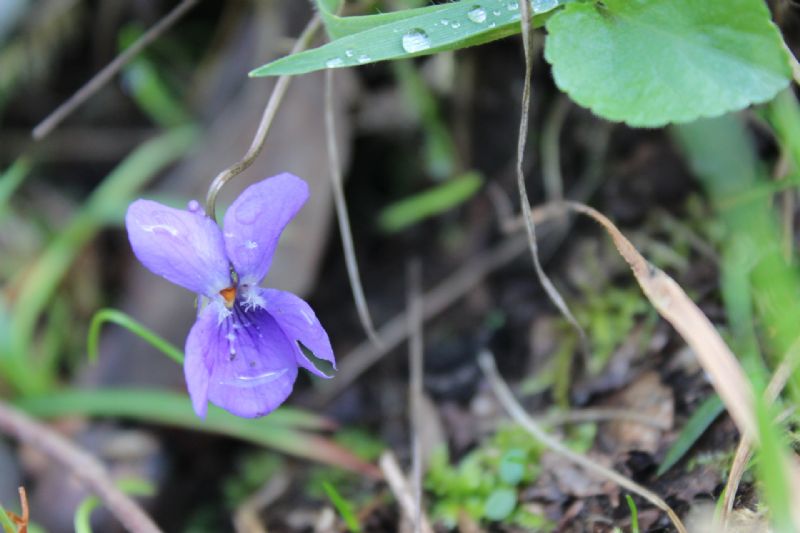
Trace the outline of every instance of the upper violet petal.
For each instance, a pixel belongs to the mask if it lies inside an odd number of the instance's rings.
[[[223,318],[218,322],[217,335],[210,344],[212,363],[207,396],[211,402],[238,416],[252,418],[266,415],[283,403],[292,391],[297,374],[297,367],[291,343],[272,316],[262,309],[245,310],[237,304],[230,315]]]
[[[265,308],[275,319],[281,328],[294,345],[297,363],[318,376],[328,378],[330,377],[316,367],[304,354],[297,343],[301,343],[313,353],[317,358],[329,362],[335,370],[336,363],[329,337],[310,306],[302,299],[291,293],[274,289],[260,289],[261,297]]]
[[[220,229],[215,222],[203,214],[172,208],[153,201],[137,200],[129,206],[126,216],[126,227],[132,248],[137,258],[152,272],[196,293],[214,296],[221,290],[231,285],[229,266]]]
[[[282,231],[304,204],[309,194],[307,184],[301,179],[289,173],[283,173],[261,181],[248,187],[233,203],[227,211],[224,218],[224,238],[227,255],[239,277],[241,283],[247,285],[257,285],[267,274]]]
[[[185,350],[184,371],[188,390],[194,410],[199,417],[204,418],[207,411],[209,381],[218,342],[220,337],[219,308],[219,304],[211,304],[202,309],[186,340]]]

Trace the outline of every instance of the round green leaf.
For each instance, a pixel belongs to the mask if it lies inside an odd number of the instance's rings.
[[[518,449],[510,449],[501,458],[499,465],[500,478],[506,483],[510,485],[517,485],[522,479],[525,473],[526,457],[524,450]]]
[[[633,126],[657,127],[672,122],[687,122],[702,117],[711,117],[769,100],[788,84],[791,74],[787,56],[777,29],[771,22],[764,0],[605,0],[596,2],[571,2],[548,20],[545,58],[552,64],[555,81],[575,101],[607,119],[625,122]]]
[[[517,494],[515,490],[510,488],[498,488],[491,493],[486,501],[484,508],[484,517],[493,521],[501,521],[508,517],[513,511],[517,503]]]

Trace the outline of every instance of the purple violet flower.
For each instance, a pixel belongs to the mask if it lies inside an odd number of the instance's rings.
[[[201,417],[205,417],[208,400],[238,416],[252,418],[268,414],[284,402],[291,392],[300,366],[322,377],[327,377],[302,353],[301,343],[318,358],[329,362],[335,367],[335,361],[328,335],[307,303],[293,294],[258,286],[268,271],[282,231],[308,198],[308,185],[293,174],[283,173],[248,187],[229,208],[224,218],[224,231],[204,213],[197,202],[190,202],[188,210],[173,209],[156,202],[141,199],[131,203],[126,216],[126,227],[132,248],[137,258],[152,272],[205,298],[208,303],[198,311],[197,319],[186,340],[184,369],[188,389],[195,412]]]

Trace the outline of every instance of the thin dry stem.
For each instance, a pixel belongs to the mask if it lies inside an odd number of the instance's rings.
[[[159,533],[161,530],[136,502],[116,487],[102,463],[55,431],[6,403],[0,401],[0,432],[5,434],[40,451],[65,467],[106,505],[108,509],[122,524],[125,528],[134,533]]]
[[[420,510],[416,507],[410,484],[403,474],[395,456],[391,451],[387,450],[381,456],[379,460],[380,467],[388,484],[404,515],[413,523]],[[434,533],[431,525],[423,514],[419,513],[419,531],[422,533]]]
[[[32,135],[35,140],[41,140],[60,124],[67,117],[105,85],[128,63],[150,44],[158,38],[165,32],[193,7],[197,4],[198,0],[184,0],[160,20],[136,41],[113,60],[85,84],[75,93],[42,121],[33,129]]]
[[[234,177],[241,173],[252,165],[262,149],[266,140],[275,116],[287,91],[292,79],[292,75],[283,75],[278,78],[265,108],[260,122],[251,144],[243,158],[238,162],[219,173],[212,182],[209,188],[206,199],[206,214],[216,221],[216,199],[222,187]],[[316,14],[308,23],[294,45],[290,53],[294,54],[303,50],[309,45],[314,35],[321,25],[320,15]]]
[[[415,533],[421,533],[422,499],[422,451],[421,428],[423,384],[423,327],[421,287],[421,266],[419,261],[415,260],[408,265],[408,283],[407,306],[408,310],[409,346],[410,387],[409,385],[412,460],[411,481],[416,511],[413,521]]]
[[[492,389],[500,402],[512,418],[538,441],[555,453],[567,460],[573,462],[593,475],[609,480],[647,500],[667,514],[679,533],[687,533],[686,529],[678,516],[666,502],[655,493],[613,470],[595,462],[586,456],[574,452],[556,438],[546,433],[524,410],[514,397],[508,386],[497,371],[492,354],[485,350],[479,356],[478,361],[488,379]]]
[[[502,267],[520,255],[526,249],[526,239],[522,236],[515,236],[507,239],[494,248],[479,255],[467,262],[438,285],[424,294],[422,311],[423,321],[427,321],[437,316],[472,290],[490,273]],[[379,328],[378,333],[383,342],[383,347],[378,347],[368,340],[360,344],[343,358],[335,379],[321,384],[321,391],[315,404],[321,406],[327,405],[330,401],[349,387],[353,382],[387,353],[395,348],[407,338],[409,330],[407,313],[403,312],[395,316]]]
[[[333,81],[334,69],[328,69],[325,73],[325,123],[327,148],[334,201],[348,276],[360,321],[369,339],[376,345],[380,347],[382,343],[376,331],[368,308],[361,281],[352,235],[344,192],[342,172],[337,144],[333,100]]]
[[[665,431],[671,429],[669,422],[638,411],[627,409],[603,408],[590,408],[586,409],[577,409],[538,418],[543,425],[558,425],[591,422],[624,421],[631,422],[656,428]]]
[[[521,209],[528,237],[529,246],[537,276],[550,299],[579,335],[583,354],[586,358],[590,352],[586,334],[572,313],[564,300],[543,269],[539,257],[535,223],[531,213],[531,209],[526,187],[524,173],[524,157],[528,131],[529,111],[531,101],[532,49],[531,45],[532,35],[530,4],[526,1],[518,3],[521,14],[522,36],[525,59],[525,76],[522,97],[522,102],[516,159],[516,167],[517,181],[520,197]]]

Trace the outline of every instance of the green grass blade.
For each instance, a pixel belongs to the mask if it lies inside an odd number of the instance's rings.
[[[32,166],[28,158],[23,156],[17,159],[10,167],[0,174],[0,218],[4,213],[8,202],[10,198],[30,172]]]
[[[93,510],[100,506],[100,500],[95,496],[89,496],[82,501],[76,510],[73,521],[75,533],[92,533],[91,522],[91,514]],[[153,485],[144,480],[136,479],[125,479],[118,482],[118,488],[127,494],[137,496],[152,496],[155,492]]]
[[[775,532],[782,532],[796,531],[793,525],[791,485],[787,477],[789,470],[785,462],[789,456],[786,452],[786,446],[781,437],[782,433],[782,428],[774,422],[777,414],[766,405],[762,395],[758,395],[756,402],[756,412],[760,444],[756,466],[762,486],[764,498],[769,509],[770,520]]]
[[[9,382],[22,392],[29,392],[43,389],[42,381],[47,377],[30,368],[29,351],[30,343],[39,318],[60,282],[85,244],[112,218],[118,218],[118,213],[124,210],[134,195],[145,183],[169,164],[182,156],[195,142],[197,131],[194,127],[183,127],[161,135],[143,144],[114,169],[95,190],[82,208],[48,246],[30,269],[16,299],[17,304],[12,311],[11,331],[13,346],[9,353],[0,354],[0,363]]]
[[[632,497],[628,494],[626,494],[626,499],[631,515],[631,533],[639,533],[640,531],[638,517],[638,509]]]
[[[4,508],[0,504],[0,524],[2,526],[4,533],[17,533],[18,529],[7,513]]]
[[[451,209],[464,202],[474,195],[483,184],[482,176],[476,172],[470,172],[423,192],[401,200],[385,208],[379,215],[379,225],[385,232],[395,232],[400,231],[427,218],[431,217]]]
[[[518,2],[509,0],[488,0],[480,3],[461,1],[404,11],[407,16],[398,20],[398,15],[390,22],[386,22],[386,15],[370,15],[365,17],[383,17],[380,25],[341,37],[323,46],[279,59],[256,69],[249,74],[253,77],[301,74],[325,69],[357,66],[381,61],[428,55],[445,50],[458,49],[485,43],[519,33],[520,29]],[[533,3],[533,27],[541,26],[552,11],[565,3],[565,0],[550,0]]]
[[[379,477],[379,471],[373,466],[356,457],[353,453],[327,438],[301,430],[331,429],[332,425],[328,420],[311,413],[298,409],[283,407],[266,417],[258,419],[242,419],[214,406],[210,406],[205,420],[199,419],[193,412],[189,399],[183,395],[169,392],[142,389],[68,390],[49,394],[25,397],[16,404],[28,413],[41,418],[50,418],[74,415],[131,419],[146,423],[160,424],[233,437],[294,456],[343,468],[374,477]]]
[[[324,481],[322,484],[323,489],[333,505],[339,513],[347,526],[349,531],[353,533],[360,533],[361,527],[357,517],[350,502],[343,497],[330,482]]]
[[[103,324],[108,322],[116,324],[130,331],[174,361],[182,365],[184,360],[183,352],[178,348],[122,311],[108,308],[96,312],[91,321],[88,334],[87,347],[88,357],[91,362],[96,361],[98,356],[98,348],[100,332]]]
[[[206,420],[198,419],[192,410],[189,398],[182,394],[149,389],[115,388],[86,390],[68,389],[57,392],[33,396],[20,400],[18,405],[32,415],[48,418],[77,415],[108,417],[125,417],[207,431],[223,433],[230,429],[235,437],[241,429],[255,440],[260,439],[259,434],[273,428],[308,429],[316,430],[331,429],[332,424],[324,417],[299,409],[288,407],[281,407],[267,417],[253,420],[238,418],[217,407],[210,406]]]
[[[656,475],[661,476],[677,463],[695,443],[711,424],[724,410],[724,406],[718,395],[712,395],[701,404],[692,415],[681,432],[678,438],[665,455],[664,459],[658,469]]]
[[[326,30],[331,39],[336,39],[357,33],[390,23],[438,10],[442,6],[432,5],[415,9],[409,9],[393,12],[361,16],[353,16],[343,17],[336,14],[341,4],[341,0],[315,0]]]

